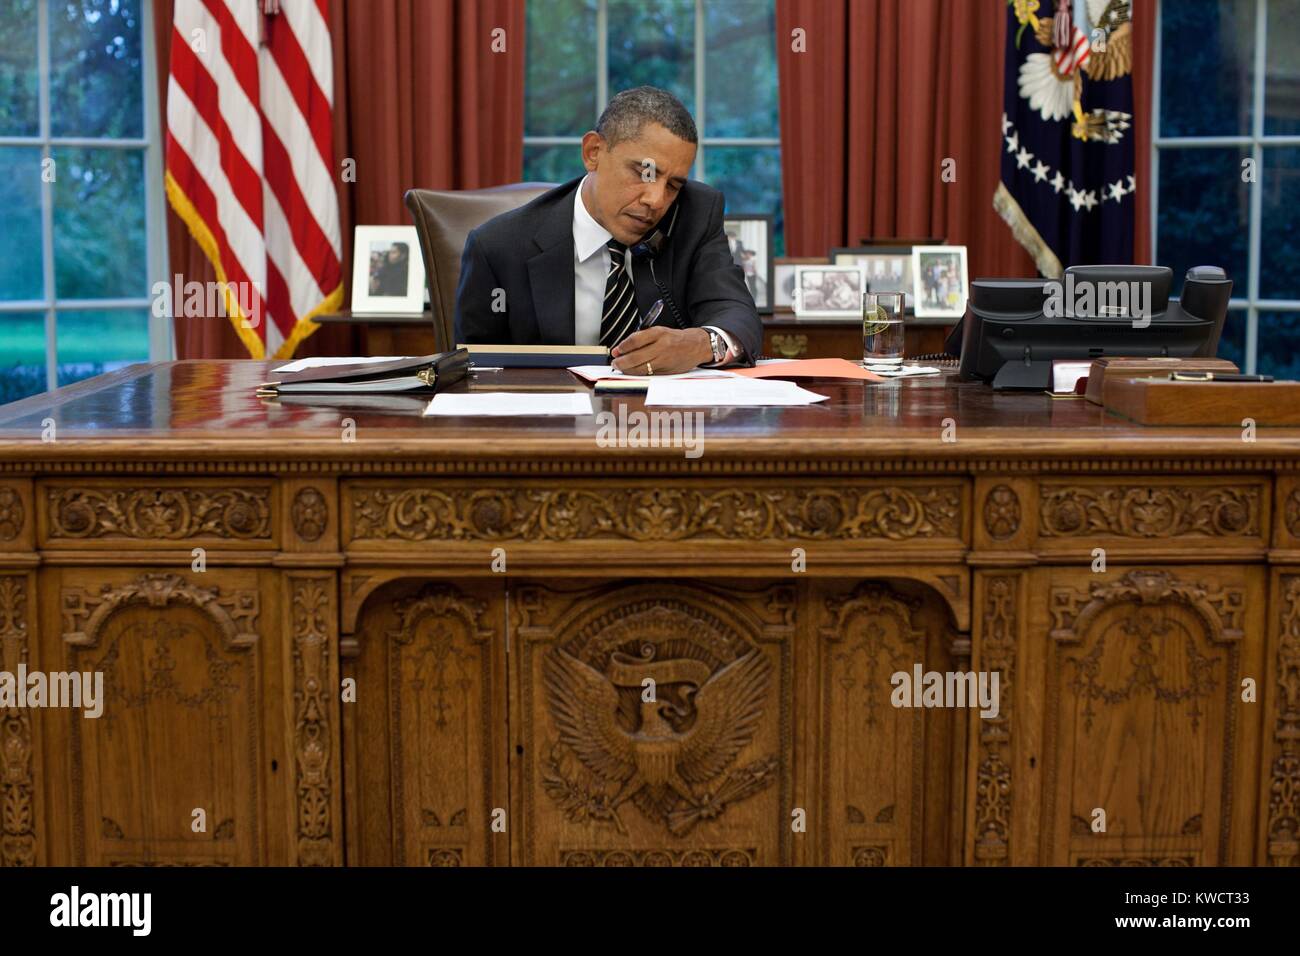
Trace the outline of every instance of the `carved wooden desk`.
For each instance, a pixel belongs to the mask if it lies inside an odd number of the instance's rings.
[[[4,670],[103,672],[105,715],[14,707],[0,710],[1,857],[6,864],[494,864],[653,865],[846,864],[1298,864],[1300,855],[1300,430],[1156,430],[1124,425],[1084,402],[1001,395],[945,377],[876,386],[824,383],[828,404],[798,409],[719,409],[706,414],[703,456],[689,460],[680,448],[602,448],[594,420],[425,419],[398,411],[266,403],[252,394],[264,363],[186,362],[137,366],[0,409],[0,646]],[[1000,711],[892,706],[892,673],[997,671]],[[512,384],[566,381],[566,372],[501,373]]]

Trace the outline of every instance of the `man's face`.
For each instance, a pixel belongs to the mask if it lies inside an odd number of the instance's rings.
[[[696,146],[677,137],[658,123],[645,123],[637,137],[612,147],[595,131],[586,133],[582,142],[584,164],[589,172],[588,192],[583,194],[594,219],[623,244],[632,245],[648,234],[663,217],[679,194],[695,158]]]

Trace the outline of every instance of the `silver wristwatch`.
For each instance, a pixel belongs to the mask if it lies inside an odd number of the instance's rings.
[[[720,334],[711,329],[706,329],[709,337],[712,354],[712,360],[713,364],[721,363],[727,354],[728,346],[726,342]]]

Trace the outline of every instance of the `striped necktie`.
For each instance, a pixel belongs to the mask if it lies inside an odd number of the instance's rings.
[[[599,344],[607,348],[612,348],[633,331],[638,326],[638,315],[632,279],[625,267],[625,257],[626,245],[612,238],[607,244],[610,254],[610,263],[604,300]]]

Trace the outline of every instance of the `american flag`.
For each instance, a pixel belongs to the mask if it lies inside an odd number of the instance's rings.
[[[310,317],[337,309],[342,301],[339,205],[332,170],[332,57],[327,0],[175,0],[167,103],[166,190],[170,202],[214,266],[218,279],[234,288],[225,295],[227,313],[251,357],[287,357],[317,327]]]

